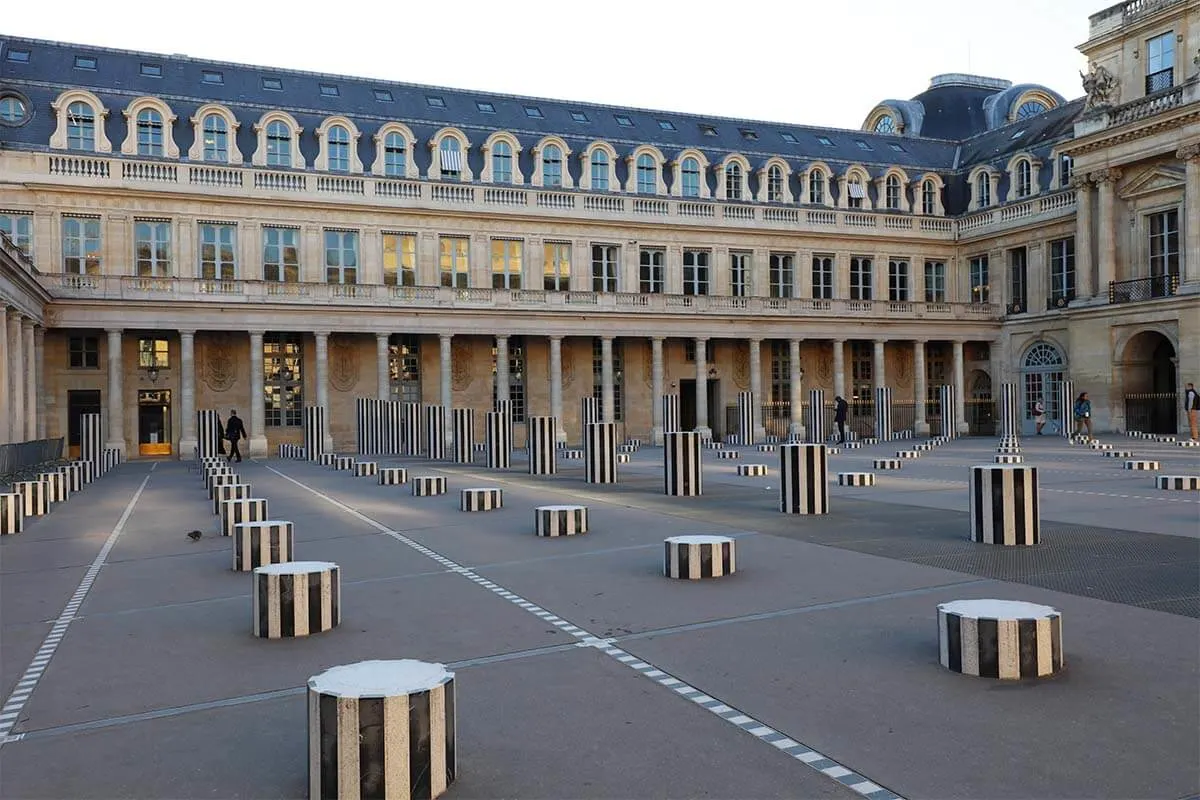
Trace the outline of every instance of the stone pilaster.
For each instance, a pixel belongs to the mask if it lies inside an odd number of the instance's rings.
[[[927,384],[925,350],[926,340],[920,339],[913,341],[914,355],[914,399],[915,403],[914,430],[914,435],[929,435],[929,426],[926,420],[926,406]]]
[[[664,337],[656,336],[651,338],[652,380],[651,396],[652,414],[652,443],[656,446],[661,446],[663,439],[663,410],[661,398],[664,392],[664,362],[663,353]]]
[[[266,457],[268,453],[268,446],[265,433],[264,352],[264,331],[253,330],[249,332],[250,395],[250,425],[248,447],[248,454],[255,457]]]
[[[119,329],[107,329],[107,352],[108,386],[107,398],[108,414],[108,434],[105,448],[118,449],[123,455],[126,451],[124,430],[125,400],[123,390],[123,364],[122,351],[123,331]]]
[[[195,381],[195,330],[180,329],[179,333],[180,341],[180,414],[182,418],[181,435],[178,454],[181,459],[190,460],[198,443],[197,434]]]
[[[703,438],[712,436],[712,431],[708,423],[707,368],[707,338],[699,337],[695,339],[696,371],[695,389],[696,393],[696,425],[695,430],[700,433]]]

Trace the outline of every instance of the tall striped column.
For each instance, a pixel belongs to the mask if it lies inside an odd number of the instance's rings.
[[[510,449],[514,440],[512,405],[512,400],[497,399],[494,405],[494,411],[501,414],[504,418],[507,429],[507,435],[506,440]]]
[[[805,417],[805,422],[807,430],[807,438],[810,443],[819,444],[824,442],[826,434],[824,423],[825,419],[824,409],[825,411],[824,391],[820,389],[809,389],[809,401]]]
[[[976,542],[1004,545],[1036,545],[1040,537],[1040,516],[1037,467],[1015,465],[981,465],[972,467],[970,473],[970,511],[971,539]]]
[[[938,395],[939,412],[941,423],[940,435],[945,438],[952,439],[957,437],[957,425],[955,395],[954,384],[943,384],[939,386]]]
[[[491,411],[485,413],[485,426],[487,466],[492,469],[508,469],[511,465],[511,443],[509,421],[508,415],[499,411]]]
[[[1075,395],[1075,385],[1073,380],[1063,380],[1059,383],[1058,391],[1060,434],[1065,438],[1070,439],[1074,433],[1074,417],[1073,410]]]
[[[814,515],[829,513],[827,451],[825,444],[788,444],[780,447],[780,509],[782,513]]]
[[[738,445],[747,446],[755,444],[754,433],[754,406],[755,398],[753,393],[749,391],[743,391],[738,394],[737,408],[738,416]]]
[[[663,417],[663,433],[680,431],[680,396],[677,394],[663,394],[661,398]]]
[[[556,434],[557,418],[552,416],[535,416],[527,418],[527,445],[529,461],[529,475],[544,475],[555,474],[557,470]]]
[[[1000,435],[1005,438],[1014,438],[1021,435],[1019,408],[1017,398],[1017,387],[1015,383],[1005,382],[1000,385]]]
[[[80,421],[80,460],[91,464],[92,475],[96,477],[104,474],[102,418],[98,413],[81,414]]]
[[[469,464],[473,462],[474,428],[474,408],[452,408],[454,463]]]
[[[875,436],[881,442],[893,440],[892,407],[892,389],[888,387],[875,387]]]
[[[381,401],[374,398],[361,398],[356,398],[356,450],[361,455],[375,455],[380,453],[381,449],[380,435],[381,423]]]
[[[586,426],[584,430],[585,465],[585,481],[589,483],[604,484],[617,482],[616,463],[616,424],[611,422],[594,422]]]
[[[211,409],[196,410],[197,426],[197,453],[199,458],[203,458],[218,455],[220,451],[218,435],[218,411]]]
[[[583,397],[581,400],[581,414],[580,418],[581,430],[581,440],[586,433],[587,426],[602,420],[598,399],[594,397]]]
[[[444,407],[440,405],[424,405],[425,439],[425,455],[432,460],[444,460],[446,456],[445,449],[445,437],[444,433],[445,421]]]
[[[413,402],[403,403],[402,414],[402,430],[403,454],[407,456],[417,456],[423,452],[424,438],[422,434],[422,419],[421,404]]]
[[[321,454],[325,452],[324,443],[324,433],[326,429],[326,418],[324,406],[311,405],[304,408],[304,440],[305,456],[309,462],[319,462]]]
[[[665,494],[671,496],[698,496],[702,494],[701,434],[695,431],[664,431],[664,486]]]

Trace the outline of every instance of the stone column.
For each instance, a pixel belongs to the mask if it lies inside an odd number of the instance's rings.
[[[803,421],[803,390],[801,370],[801,339],[790,339],[789,344],[789,404],[790,416],[789,433],[803,438],[806,433]]]
[[[37,388],[37,367],[35,355],[34,328],[34,323],[32,319],[27,317],[22,321],[22,343],[24,348],[25,414],[24,427],[26,440],[33,440],[37,438],[37,410],[39,402]]]
[[[1120,178],[1120,170],[1112,168],[1093,172],[1089,177],[1098,185],[1099,227],[1097,239],[1097,281],[1094,290],[1096,296],[1106,301],[1108,296],[1109,283],[1116,280],[1116,205],[1115,182]]]
[[[925,351],[926,340],[919,339],[913,341],[914,355],[914,399],[915,405],[914,420],[914,435],[929,435],[929,428],[926,418],[926,407],[927,385]]]
[[[509,353],[508,349],[509,337],[505,335],[499,335],[495,336],[496,346],[496,400],[509,401],[510,378],[509,369]]]
[[[749,342],[750,389],[753,401],[752,416],[753,437],[755,441],[762,442],[765,434],[762,416],[763,397],[762,388],[761,351],[761,340],[753,337]]]
[[[122,329],[107,329],[108,394],[108,436],[105,447],[119,449],[123,455],[126,450],[124,427],[125,412],[123,386]]]
[[[604,335],[601,339],[601,391],[602,402],[601,412],[603,422],[615,422],[615,400],[613,366],[613,337]]]
[[[10,394],[16,389],[11,380],[10,359],[10,352],[8,342],[8,328],[9,312],[7,306],[0,302],[0,443],[7,443],[15,440],[12,431],[11,421],[13,417],[11,406]]]
[[[190,460],[198,443],[197,432],[195,385],[194,330],[179,329],[180,345],[180,401],[179,406],[182,422],[178,453],[179,459]]]
[[[377,400],[386,401],[391,399],[389,359],[389,345],[390,333],[376,333],[377,346],[376,362],[377,374]]]
[[[34,363],[36,367],[36,395],[37,399],[36,406],[37,419],[36,426],[36,438],[45,440],[47,425],[46,413],[45,368],[45,349],[44,344],[45,326],[39,326],[34,329],[35,345]]]
[[[316,405],[325,409],[325,429],[322,433],[323,452],[333,452],[333,444],[329,426],[330,412],[328,390],[328,343],[329,331],[314,331],[316,358]]]
[[[887,387],[886,374],[886,366],[885,351],[886,339],[876,339],[873,343],[873,367],[872,371],[873,379],[873,387],[878,388]]]
[[[701,434],[701,438],[711,438],[712,434],[711,428],[708,424],[707,371],[707,339],[698,337],[695,341],[696,373],[696,404],[695,402],[697,422],[695,430]]]
[[[1071,180],[1077,194],[1075,249],[1076,297],[1082,300],[1093,297],[1094,289],[1092,269],[1093,262],[1091,212],[1091,184],[1085,176],[1077,176]]]
[[[652,443],[656,446],[661,446],[663,441],[663,415],[662,398],[664,391],[664,360],[663,353],[664,337],[656,336],[651,337],[652,381],[651,401],[652,405]]]
[[[1180,148],[1176,153],[1176,157],[1184,161],[1186,169],[1184,211],[1180,216],[1184,226],[1183,265],[1181,283],[1193,283],[1200,282],[1200,143]]]
[[[556,420],[557,429],[555,433],[557,443],[562,443],[566,441],[565,429],[563,425],[562,366],[562,336],[549,336],[550,356],[550,413]]]
[[[845,365],[844,361],[845,339],[833,339],[834,390],[834,394],[849,400],[846,395],[845,378]]]
[[[265,417],[264,330],[253,330],[249,333],[250,345],[249,361],[250,381],[250,425],[248,445],[248,454],[255,457],[268,457],[268,446],[265,430]]]
[[[9,387],[10,411],[7,422],[9,429],[11,442],[24,442],[24,432],[22,422],[24,415],[23,350],[21,339],[21,324],[22,314],[14,308],[7,318],[8,361],[6,365]]]
[[[440,334],[439,338],[440,346],[440,403],[443,408],[444,422],[443,426],[445,446],[451,447],[453,439],[453,427],[450,421],[451,408],[453,403],[452,382],[452,334]]]
[[[954,340],[952,344],[953,348],[953,379],[955,390],[955,411],[958,433],[963,434],[968,432],[969,426],[965,419],[965,383],[963,345],[962,340]]]

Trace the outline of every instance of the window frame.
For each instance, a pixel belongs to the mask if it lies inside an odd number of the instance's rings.
[[[269,428],[282,427],[300,427],[303,423],[304,371],[304,342],[301,334],[267,332],[263,337],[263,354],[264,426]],[[288,378],[283,378],[286,370]]]
[[[985,253],[974,256],[969,259],[968,285],[969,289],[968,303],[972,305],[985,305],[990,303],[990,264],[989,254]]]
[[[890,302],[912,302],[911,263],[909,259],[903,258],[889,258],[888,267],[888,298]]]
[[[1157,277],[1181,274],[1182,255],[1180,241],[1179,208],[1164,208],[1145,213],[1147,258],[1147,273],[1149,277]],[[1156,222],[1160,228],[1156,232]]]
[[[666,290],[666,249],[662,247],[640,247],[639,252],[639,294],[664,294]]]
[[[522,286],[524,246],[523,239],[493,238],[490,241],[490,259],[491,285],[494,290],[520,290]]]
[[[154,369],[162,370],[170,368],[170,347],[169,342],[166,338],[151,336],[144,336],[137,339],[138,368],[143,370]]]
[[[1060,300],[1068,304],[1075,299],[1076,285],[1075,256],[1075,236],[1069,236],[1049,241],[1049,259],[1050,301],[1052,305],[1057,305]]]
[[[592,291],[598,293],[616,293],[620,291],[620,270],[621,260],[620,245],[593,243],[591,247],[591,269]]]
[[[0,211],[0,230],[7,234],[14,245],[24,253],[27,257],[32,258],[34,237],[34,219],[32,214],[12,211]]]
[[[237,225],[232,223],[210,222],[199,222],[197,226],[197,275],[201,280],[220,281],[236,280],[239,276],[237,258],[238,252]],[[224,233],[229,233],[228,242],[221,241]],[[211,256],[206,257],[210,248]],[[223,258],[228,253],[229,259]]]
[[[417,237],[414,233],[383,231],[381,237],[383,285],[390,286],[412,287],[417,285],[416,276],[417,257],[416,259]]]
[[[683,294],[693,296],[706,296],[710,294],[712,285],[711,276],[711,266],[712,254],[710,250],[699,248],[687,248],[683,249],[682,264]]]
[[[173,257],[173,226],[170,221],[158,219],[134,219],[133,243],[134,276],[144,278],[160,278],[173,277],[172,267]]]
[[[795,274],[795,254],[790,252],[772,251],[768,257],[768,287],[769,297],[779,299],[786,299],[794,297],[796,287]]]
[[[873,285],[874,271],[873,257],[856,255],[850,257],[849,272],[849,299],[856,301],[874,301]]]
[[[817,300],[833,300],[835,289],[835,255],[814,253],[811,259],[811,298]]]
[[[102,274],[103,266],[103,228],[101,218],[84,216],[64,215],[62,219],[62,266],[64,274],[94,276]],[[76,269],[70,269],[71,261],[75,262]]]
[[[924,303],[946,303],[946,262],[938,259],[926,259],[924,266]]]
[[[99,115],[96,109],[90,102],[80,99],[74,99],[68,104],[65,116],[67,126],[66,147],[67,151],[97,153],[97,123]]]
[[[298,283],[301,279],[301,244],[300,229],[295,227],[264,225],[262,229],[263,238],[262,255],[262,277],[265,282],[278,283]],[[273,250],[277,251],[274,260],[270,258]],[[273,268],[277,277],[270,277]],[[293,259],[287,259],[289,252],[293,255]]]
[[[470,238],[465,236],[439,236],[439,285],[446,288],[459,289],[465,289],[470,288]]]
[[[100,370],[100,337],[95,335],[79,334],[68,336],[67,351],[67,368],[73,370]]]
[[[569,291],[570,287],[572,246],[570,242],[562,241],[547,241],[543,240],[543,291]]]
[[[730,293],[732,297],[747,297],[751,295],[752,252],[731,250],[729,254],[730,258],[729,266],[730,272]]]

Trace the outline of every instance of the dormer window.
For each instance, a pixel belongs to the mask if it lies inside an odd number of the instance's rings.
[[[787,143],[792,144],[797,144],[798,140],[793,133],[786,132],[782,132],[780,135],[783,140]]]
[[[95,152],[96,148],[96,120],[94,108],[86,102],[76,101],[69,105],[67,113],[67,149],[76,151]]]
[[[407,165],[407,141],[403,134],[394,131],[388,133],[384,139],[384,175],[390,177],[405,177]]]
[[[264,77],[261,80],[263,89],[270,91],[282,91],[283,89],[282,81],[280,78]]]
[[[744,139],[750,141],[755,141],[758,139],[758,135],[754,130],[745,128],[740,128],[739,132]]]
[[[1174,49],[1175,35],[1173,30],[1147,40],[1146,53],[1146,67],[1145,90],[1146,94],[1150,94],[1170,88],[1174,85],[1173,72],[1175,57]]]
[[[210,113],[205,116],[202,125],[203,153],[203,160],[207,162],[228,163],[229,158],[228,145],[228,124],[224,117],[216,113]]]
[[[695,198],[700,196],[700,168],[698,160],[694,157],[689,156],[682,161],[681,168],[681,188],[682,196]]]
[[[292,133],[288,124],[281,120],[274,120],[268,124],[266,133],[267,155],[266,166],[281,167],[292,167],[291,149],[292,145]]]
[[[884,114],[880,116],[876,121],[873,129],[875,133],[886,134],[891,134],[895,133],[896,127],[895,121],[891,115]]]
[[[427,105],[431,108],[442,109],[446,108],[446,104],[443,98],[439,96],[426,96]]]
[[[542,149],[542,182],[545,187],[561,187],[563,182],[562,169],[562,151],[557,145],[549,144]]]
[[[783,175],[783,170],[777,165],[773,165],[768,169],[767,178],[767,202],[782,202],[784,198],[783,193],[784,180]]]
[[[901,187],[899,178],[894,175],[889,175],[885,182],[885,202],[887,210],[899,210],[901,205]]]
[[[82,70],[95,71],[97,68],[97,58],[90,56],[76,56],[74,60],[74,68]]]
[[[136,121],[137,133],[137,154],[141,156],[163,157],[163,120],[161,115],[156,109],[144,108],[137,113]]]
[[[658,120],[658,124],[661,130],[668,131],[674,131],[677,129],[672,122],[668,120]]]
[[[383,89],[374,89],[373,94],[376,101],[383,102],[393,102],[393,96],[391,91]]]
[[[439,145],[440,167],[440,174],[442,179],[451,180],[460,180],[462,171],[462,155],[460,143],[451,136],[444,136]]]
[[[506,141],[500,140],[495,143],[491,149],[492,163],[492,170],[491,177],[493,183],[511,184],[513,179],[512,156],[512,146]]]
[[[338,97],[340,94],[339,87],[331,84],[320,84],[319,87],[320,95],[323,97]]]
[[[162,78],[162,68],[160,64],[142,63],[140,67],[140,74],[147,77]]]
[[[657,166],[654,159],[651,155],[644,153],[637,158],[636,169],[637,194],[657,194]]]
[[[702,135],[710,137],[716,137],[718,132],[715,126],[707,124],[700,124],[699,127]]]
[[[1073,174],[1073,158],[1069,155],[1063,154],[1059,156],[1059,187],[1064,188],[1069,187]]]
[[[1016,176],[1016,189],[1017,197],[1022,198],[1030,196],[1032,192],[1032,173],[1030,164],[1028,160],[1023,159],[1017,163]]]
[[[928,179],[922,182],[921,196],[922,212],[925,215],[934,215],[936,212],[937,198],[937,190],[933,181]]]
[[[980,172],[976,179],[976,189],[977,207],[984,208],[991,206],[991,180],[987,172]]]
[[[866,196],[866,192],[864,187],[858,177],[852,177],[847,184],[847,203],[849,208],[862,209]]]
[[[634,123],[630,117],[626,115],[613,115],[617,124],[623,127],[634,127]]]
[[[536,106],[524,106],[524,111],[527,117],[538,119],[543,119],[544,116],[540,108]]]
[[[735,200],[742,200],[742,171],[740,165],[736,163],[729,163],[725,169],[725,189],[726,199]]]
[[[610,161],[608,153],[601,149],[597,148],[592,151],[590,162],[590,189],[597,191],[609,191],[609,181]]]
[[[816,138],[821,145],[829,147],[835,146],[833,142],[829,137],[825,136],[817,136]]]
[[[577,111],[573,111],[569,113],[572,119],[572,120],[578,123],[589,123],[590,121],[586,114],[583,112]]]
[[[1028,118],[1046,112],[1048,109],[1041,101],[1031,100],[1025,102],[1018,108],[1016,116],[1018,120],[1023,120]]]
[[[815,205],[822,205],[826,204],[825,180],[825,174],[819,169],[812,169],[809,173],[808,179],[809,189],[809,203]]]
[[[348,172],[350,168],[350,135],[346,128],[340,125],[333,125],[328,132],[328,169],[333,172]]]
[[[210,85],[224,85],[223,73],[219,71],[209,70],[202,70],[202,83]]]
[[[477,101],[476,104],[478,110],[483,113],[495,113],[496,111],[494,104],[486,101]]]

